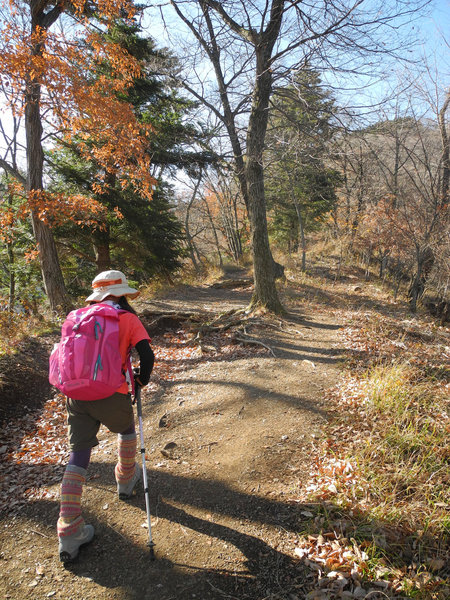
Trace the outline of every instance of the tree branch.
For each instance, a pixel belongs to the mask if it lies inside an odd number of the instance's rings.
[[[0,167],[2,167],[7,173],[11,175],[21,183],[21,184],[26,185],[26,178],[16,169],[12,166],[6,161],[4,159],[0,158]]]
[[[209,7],[219,14],[222,19],[229,27],[233,31],[251,43],[255,46],[260,42],[260,35],[252,28],[247,29],[235,21],[224,9],[222,3],[216,0],[201,0],[202,7]],[[284,0],[278,0],[276,1],[284,4]]]

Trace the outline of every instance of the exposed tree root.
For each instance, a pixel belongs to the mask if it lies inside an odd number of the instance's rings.
[[[250,337],[243,337],[235,334],[234,339],[241,343],[253,345],[259,345],[267,349],[271,353],[273,357],[277,357],[272,349],[272,348],[260,341]]]
[[[182,328],[193,336],[187,343],[192,346],[197,346],[203,352],[209,348],[204,345],[205,338],[210,334],[221,334],[227,332],[231,333],[231,339],[236,343],[251,345],[257,345],[265,348],[275,357],[273,349],[265,343],[249,334],[250,327],[272,329],[280,331],[292,331],[285,328],[282,317],[278,315],[274,320],[275,314],[260,307],[252,312],[247,309],[232,309],[213,317],[209,321],[207,313],[190,312],[147,310],[142,315],[150,332],[154,334],[158,331],[162,330]],[[299,335],[303,335],[300,331],[294,330]]]

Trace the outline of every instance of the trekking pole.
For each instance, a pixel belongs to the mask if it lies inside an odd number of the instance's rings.
[[[148,543],[150,554],[150,559],[155,561],[154,547],[155,545],[152,539],[151,522],[149,492],[147,475],[146,464],[144,441],[141,396],[141,387],[136,386],[135,396],[139,425],[140,438],[141,450],[142,466],[144,490],[146,507],[149,538]]]

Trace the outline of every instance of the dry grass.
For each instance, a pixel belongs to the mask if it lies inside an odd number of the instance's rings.
[[[367,556],[362,569],[367,580],[383,579],[390,584],[383,594],[387,597],[417,598],[423,600],[444,600],[450,593],[449,569],[450,503],[450,469],[449,465],[450,331],[448,327],[439,327],[428,315],[410,315],[405,301],[394,299],[390,290],[372,276],[368,283],[357,268],[348,265],[341,268],[319,261],[305,274],[292,269],[287,276],[301,302],[309,305],[316,304],[318,310],[332,310],[343,327],[343,338],[347,354],[342,381],[329,395],[330,409],[334,417],[318,450],[307,499],[318,504],[320,532],[342,528],[342,540],[356,540]],[[288,298],[294,299],[295,294],[287,292]]]
[[[372,423],[372,431],[365,446],[355,455],[370,485],[369,491],[373,506],[373,513],[378,517],[406,525],[410,530],[431,534],[437,539],[445,535],[449,525],[448,510],[450,506],[450,485],[448,431],[448,400],[445,396],[448,389],[442,382],[430,381],[408,363],[397,363],[393,365],[375,367],[368,373],[366,383],[367,394],[363,413]]]
[[[20,343],[29,338],[41,335],[53,328],[47,324],[43,319],[32,315],[11,313],[6,311],[0,311],[0,356],[12,354],[16,352]]]

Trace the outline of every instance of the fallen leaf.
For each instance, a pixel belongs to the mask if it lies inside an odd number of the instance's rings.
[[[444,560],[442,559],[435,558],[428,561],[428,565],[433,571],[437,571],[443,568],[446,564]]]
[[[301,360],[303,361],[301,362],[307,366],[312,366],[310,367],[315,368],[315,363],[312,361],[307,359],[303,359],[305,360]]]
[[[303,558],[304,556],[308,555],[308,550],[303,548],[298,548],[297,546],[294,550],[294,554],[299,558]]]

